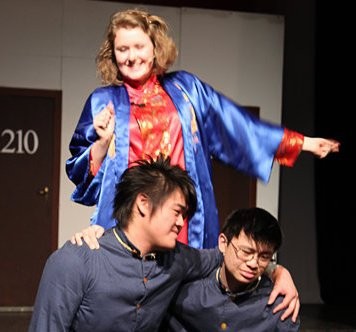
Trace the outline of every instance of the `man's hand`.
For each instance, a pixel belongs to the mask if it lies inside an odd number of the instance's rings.
[[[268,304],[272,304],[276,299],[278,295],[283,295],[284,297],[283,301],[273,309],[273,314],[281,310],[286,309],[282,315],[280,320],[284,320],[292,314],[292,321],[296,323],[299,312],[300,306],[300,302],[298,292],[295,286],[292,278],[288,270],[281,265],[277,265],[276,269],[274,271],[272,276],[274,283],[274,287],[270,295],[269,299]]]
[[[102,226],[96,225],[92,225],[88,227],[79,232],[75,233],[71,238],[71,242],[72,244],[76,244],[80,247],[83,243],[82,239],[83,239],[90,249],[99,249],[99,243],[97,239],[98,239],[102,236],[104,232],[104,228]]]

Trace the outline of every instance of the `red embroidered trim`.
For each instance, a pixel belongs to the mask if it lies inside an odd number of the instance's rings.
[[[302,149],[304,141],[304,135],[294,131],[285,128],[283,137],[281,142],[276,153],[275,158],[280,165],[291,167],[293,167]]]

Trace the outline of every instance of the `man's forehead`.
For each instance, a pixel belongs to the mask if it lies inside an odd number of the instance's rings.
[[[236,241],[239,245],[245,245],[252,248],[256,249],[259,251],[268,251],[272,250],[272,247],[266,243],[260,242],[255,241],[253,238],[245,233],[244,230],[241,230],[240,234],[236,236],[235,235]]]

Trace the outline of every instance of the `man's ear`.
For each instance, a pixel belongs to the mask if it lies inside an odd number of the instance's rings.
[[[223,255],[224,254],[225,254],[226,249],[228,244],[228,240],[224,234],[222,233],[220,233],[218,239],[218,245],[219,249]]]
[[[150,209],[150,202],[147,196],[147,195],[141,193],[137,195],[137,196],[135,204],[138,211],[141,216],[144,217],[148,215],[149,215]]]

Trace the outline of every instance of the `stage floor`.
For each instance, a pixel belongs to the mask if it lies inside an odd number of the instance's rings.
[[[356,304],[354,307],[346,306],[330,306],[319,304],[302,304],[300,313],[301,323],[301,332],[321,332],[319,331],[328,332],[356,332]],[[0,312],[0,332],[27,332],[31,314],[31,312]],[[253,332],[259,332],[257,331],[250,331]]]

